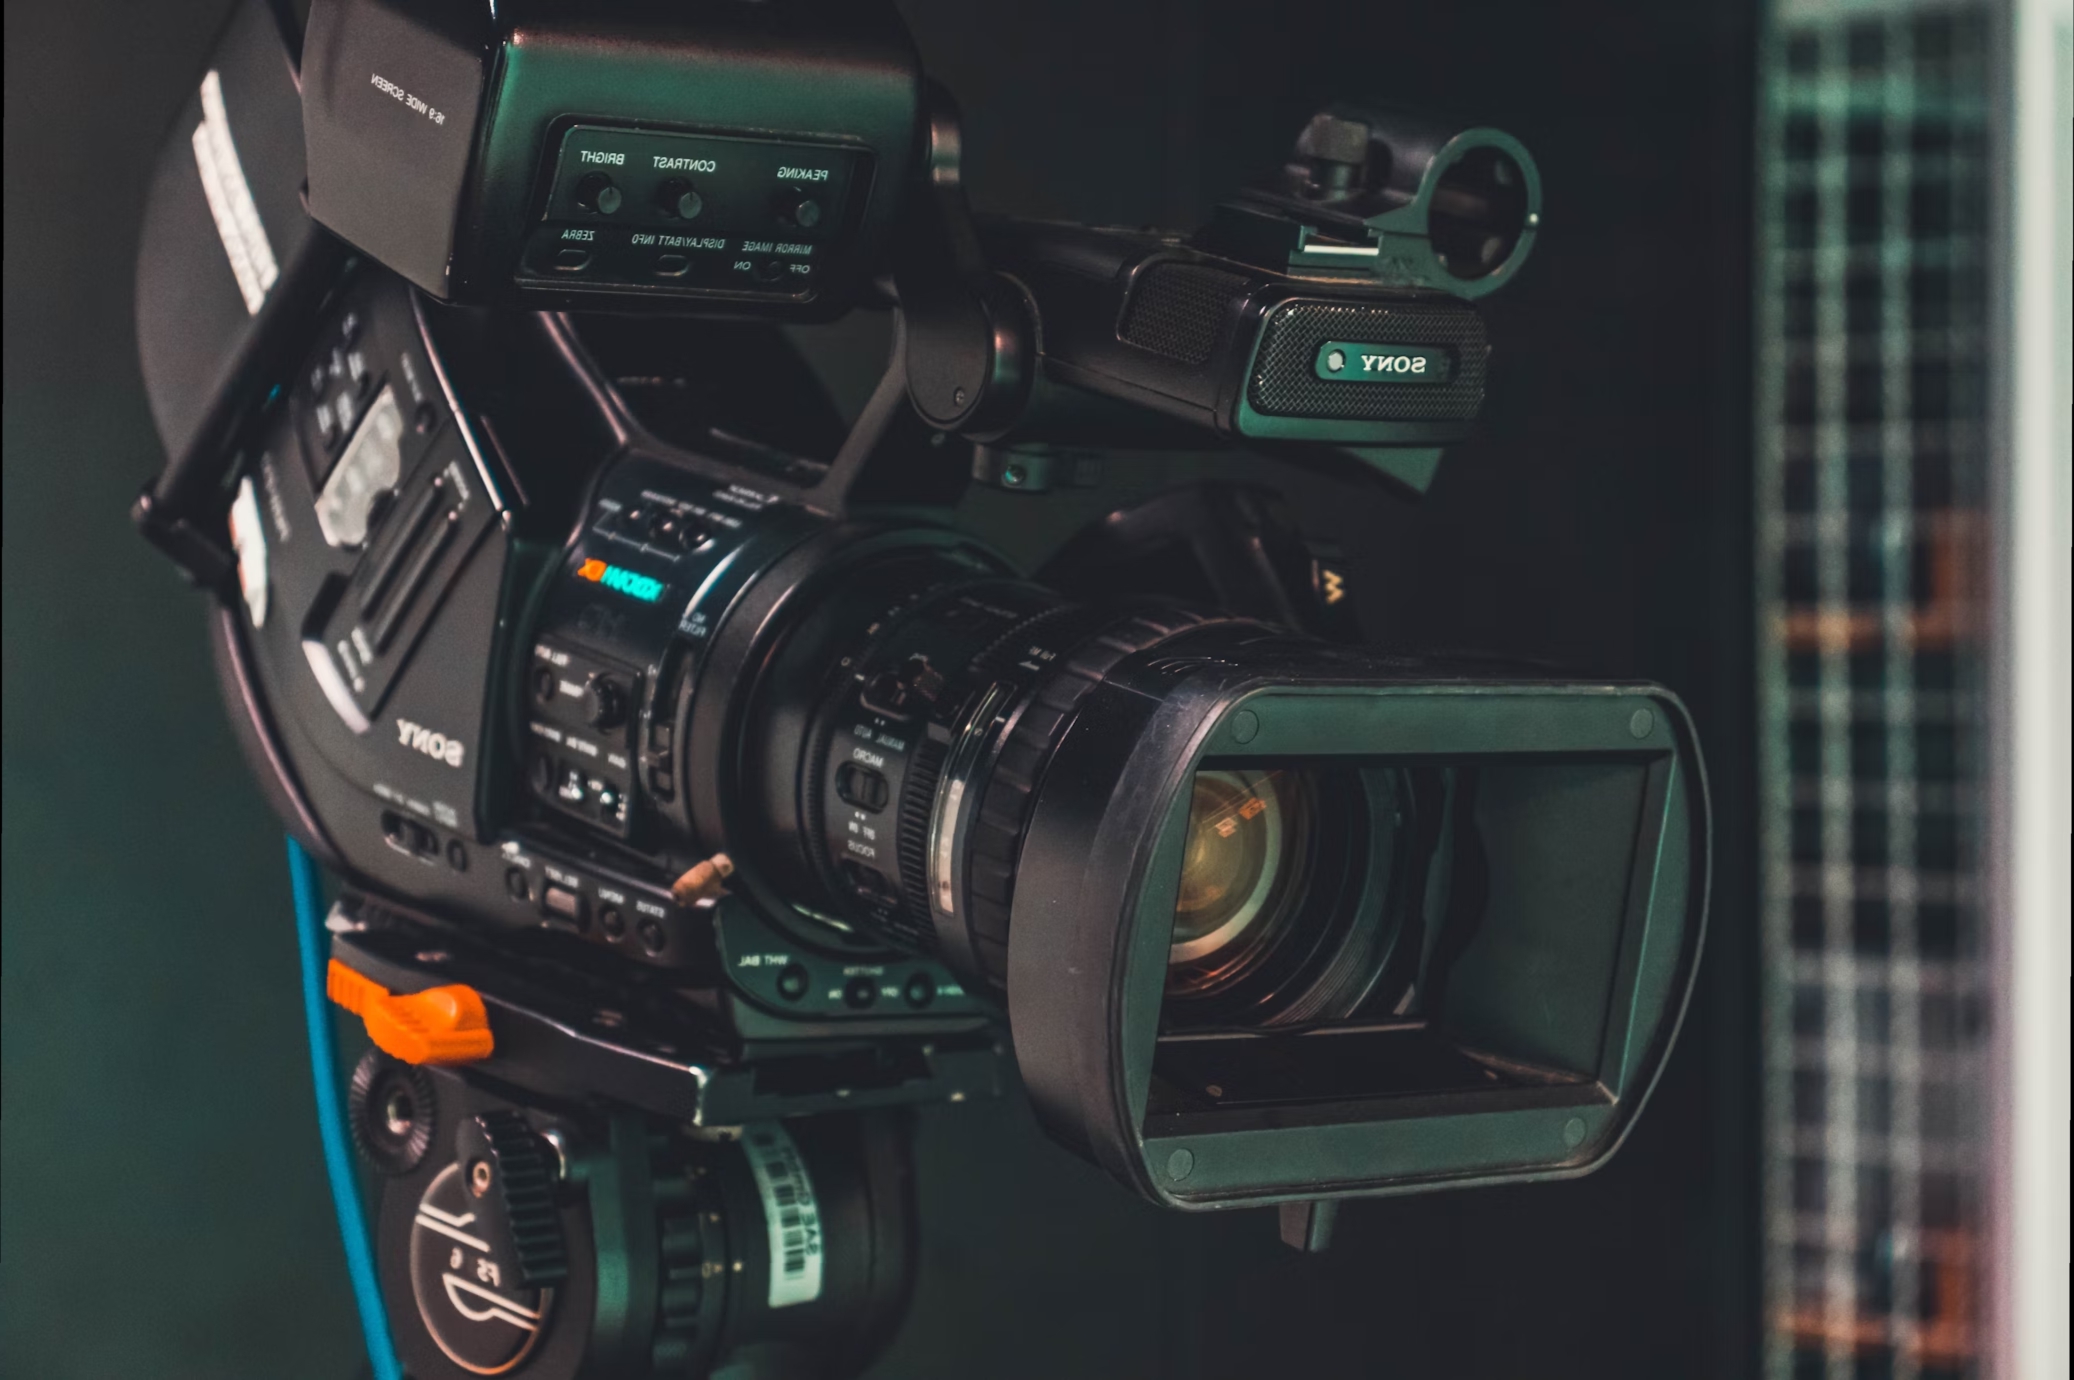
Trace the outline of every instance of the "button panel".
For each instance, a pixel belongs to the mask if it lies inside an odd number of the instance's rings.
[[[518,273],[520,281],[652,290],[664,294],[749,294],[807,302],[853,229],[852,202],[861,200],[868,183],[868,154],[852,148],[578,125],[565,131],[537,224],[529,236]]]
[[[937,961],[916,955],[863,959],[818,951],[797,943],[762,920],[751,907],[735,897],[723,897],[712,910],[727,981],[737,993],[772,1012],[824,1020],[979,1014],[986,1006],[965,991],[954,976]]]
[[[536,641],[525,682],[529,758],[526,777],[533,794],[545,804],[624,837],[631,831],[636,768],[632,737],[642,678],[635,673],[554,639],[542,638]]]
[[[665,888],[635,881],[587,861],[581,862],[543,848],[531,841],[507,835],[498,847],[504,918],[515,924],[543,927],[586,940],[648,964],[675,967],[695,966],[706,952],[704,912],[677,905]]]

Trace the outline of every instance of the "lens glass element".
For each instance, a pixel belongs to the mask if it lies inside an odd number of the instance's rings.
[[[1300,905],[1307,889],[1317,812],[1316,787],[1309,773],[1299,770],[1200,770],[1195,777],[1169,957],[1169,990],[1198,994],[1225,987],[1251,968]]]

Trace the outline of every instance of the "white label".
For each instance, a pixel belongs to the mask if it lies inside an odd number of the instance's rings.
[[[218,71],[211,69],[201,83],[202,122],[195,128],[191,140],[207,204],[249,314],[257,315],[278,276],[278,266],[235,147],[227,119]]]
[[[770,1263],[768,1306],[774,1309],[817,1300],[822,1288],[822,1232],[814,1193],[803,1161],[787,1132],[776,1121],[746,1127],[742,1142],[749,1159],[762,1202],[768,1234]]]
[[[264,525],[260,516],[254,483],[249,475],[242,479],[230,511],[230,525],[243,597],[254,628],[263,627],[267,613],[268,593],[267,546]]]
[[[371,73],[371,85],[436,125],[444,125],[448,116],[419,97],[409,92],[399,85],[378,73]]]

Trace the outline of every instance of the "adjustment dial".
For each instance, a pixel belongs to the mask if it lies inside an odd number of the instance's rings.
[[[656,190],[654,200],[657,209],[666,215],[685,220],[695,219],[703,209],[703,199],[692,183],[682,177],[665,180]]]
[[[601,672],[592,674],[586,681],[583,696],[583,708],[586,720],[592,727],[602,730],[615,728],[625,722],[627,709],[626,692],[616,679]]]
[[[804,187],[787,185],[774,192],[772,206],[774,215],[781,226],[792,229],[811,230],[822,222],[824,211],[817,194]]]
[[[616,213],[622,204],[623,195],[611,178],[601,173],[594,173],[586,176],[577,183],[575,190],[575,200],[582,209],[607,216]]]

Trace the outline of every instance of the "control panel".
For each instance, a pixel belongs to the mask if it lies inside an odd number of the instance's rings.
[[[630,801],[635,788],[633,735],[640,705],[640,676],[637,672],[564,643],[543,637],[535,643],[528,678],[529,783],[535,795],[546,803],[623,837],[630,828]]]
[[[577,124],[564,132],[536,225],[524,250],[518,272],[520,282],[563,287],[635,288],[663,295],[743,295],[808,302],[856,230],[853,206],[867,189],[870,158],[859,149]]]
[[[954,975],[937,960],[914,955],[865,957],[818,951],[793,941],[761,920],[751,907],[726,898],[715,907],[715,934],[728,983],[740,994],[770,1011],[825,1021],[866,1016],[914,1016],[922,1013],[976,1015],[987,1009],[963,989]]]
[[[540,925],[574,935],[648,963],[677,968],[698,962],[704,950],[704,923],[695,909],[677,905],[667,889],[546,848],[535,841],[509,835],[499,841],[497,882],[504,893],[505,915],[512,923]]]

